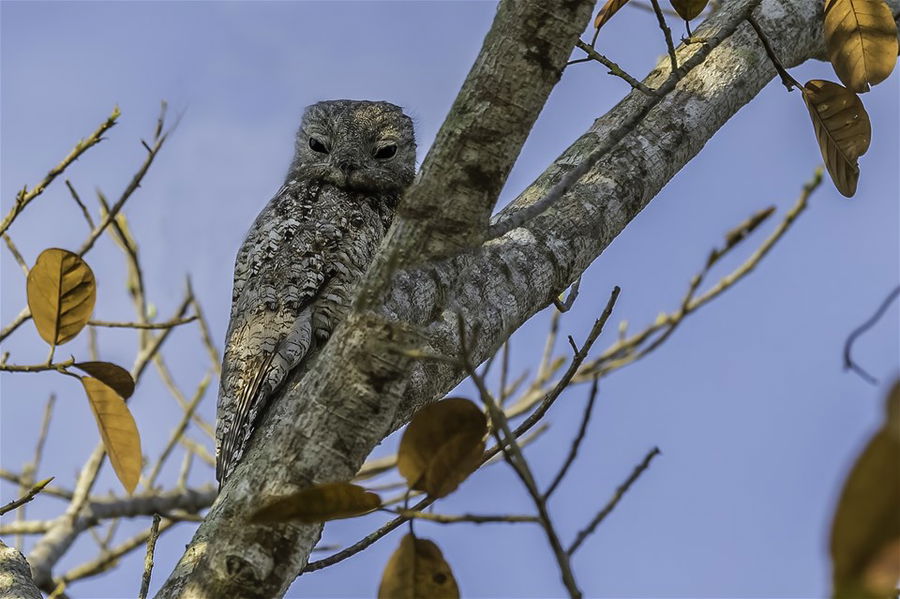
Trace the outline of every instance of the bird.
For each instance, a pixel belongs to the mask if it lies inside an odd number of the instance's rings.
[[[393,219],[397,204],[415,177],[416,148],[413,121],[399,106],[384,101],[344,100],[321,101],[305,108],[295,139],[294,156],[282,186],[257,216],[235,259],[231,314],[227,329],[217,407],[216,434],[216,477],[221,489],[243,455],[263,413],[289,374],[321,347],[348,312],[356,284],[364,274]]]

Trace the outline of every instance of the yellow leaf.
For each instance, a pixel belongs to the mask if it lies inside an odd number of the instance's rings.
[[[858,93],[869,92],[869,86],[879,83],[890,75],[897,60],[898,50],[897,29],[891,10],[884,0],[825,0],[825,13],[824,28],[826,51],[836,73],[845,86]]]
[[[360,486],[345,482],[335,482],[315,485],[292,494],[280,497],[258,510],[251,516],[250,521],[258,523],[294,521],[304,523],[313,523],[358,516],[372,511],[381,506],[381,499],[377,494],[367,491]]]
[[[100,432],[101,437],[116,475],[129,493],[133,492],[139,480],[142,464],[140,436],[133,417],[121,396],[113,389],[98,379],[84,376],[81,380],[86,392]]]
[[[833,569],[834,596],[841,599],[890,598],[900,573],[900,381],[894,385],[888,399],[888,417],[885,424],[873,437],[855,463],[844,485],[832,524],[830,549]]]
[[[425,407],[417,413],[403,434],[398,451],[398,470],[412,489],[423,490],[433,497],[442,497],[450,493],[480,465],[485,446],[484,439],[487,432],[486,418],[481,410],[471,401],[461,398],[448,398]]]
[[[705,9],[708,3],[708,0],[670,0],[673,7],[680,17],[687,21],[693,20],[695,18]]]
[[[856,191],[859,173],[857,159],[867,151],[871,140],[871,126],[869,117],[859,97],[851,91],[836,83],[820,80],[811,80],[804,85],[802,93],[813,123],[815,132],[826,167],[838,191],[846,197],[852,197]]]
[[[618,10],[628,2],[628,0],[607,0],[607,1],[598,13],[594,22],[594,27],[599,30]]]
[[[29,272],[26,285],[28,306],[39,334],[48,343],[52,345],[63,344],[75,337],[87,323],[93,311],[96,298],[96,286],[94,276],[90,268],[78,255],[63,249],[51,248],[43,251],[38,257],[34,266]]]
[[[124,399],[128,399],[133,394],[135,387],[135,383],[129,372],[117,365],[107,362],[94,361],[90,362],[81,362],[73,365],[83,371],[102,382],[113,389],[118,395]]]
[[[458,599],[460,595],[457,584],[450,568],[437,545],[431,541],[417,538],[409,533],[402,538],[400,545],[389,560],[385,568],[378,593],[378,599]]]

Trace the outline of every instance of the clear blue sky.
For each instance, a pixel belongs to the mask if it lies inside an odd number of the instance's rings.
[[[829,517],[846,468],[878,422],[884,391],[898,369],[897,309],[858,344],[857,356],[882,382],[878,389],[841,370],[842,342],[898,281],[898,73],[863,98],[875,127],[857,195],[846,201],[826,182],[793,230],[750,277],[693,317],[654,355],[605,379],[583,455],[551,506],[561,531],[569,540],[605,501],[648,449],[657,444],[664,452],[574,560],[578,581],[590,597],[815,597],[827,589],[826,539]],[[494,2],[250,2],[56,3],[4,1],[0,6],[2,22],[1,202],[5,214],[19,187],[34,183],[118,104],[124,113],[118,126],[66,174],[92,207],[95,186],[115,198],[141,160],[162,98],[184,115],[180,126],[125,211],[140,242],[149,296],[162,315],[169,315],[180,298],[185,274],[190,273],[220,345],[227,325],[233,258],[248,226],[279,185],[291,157],[292,139],[303,105],[332,97],[384,99],[403,105],[415,117],[422,159],[476,54],[493,16]],[[563,331],[581,339],[615,283],[623,289],[612,323],[626,318],[635,330],[678,303],[690,278],[726,231],[769,203],[783,215],[820,159],[803,101],[774,82],[720,131],[588,270],[576,309],[563,318]],[[465,597],[554,597],[563,593],[553,561],[540,530],[526,525],[420,526],[417,531],[442,546]],[[74,473],[97,442],[96,428],[77,382],[40,373],[2,377],[2,467],[15,470],[30,459],[44,401],[52,391],[60,397],[40,473],[71,487]],[[628,91],[595,63],[567,69],[536,126],[502,196],[514,198],[564,148]],[[61,182],[48,190],[10,230],[29,264],[45,246],[77,248],[87,231]],[[395,533],[355,559],[300,579],[290,597],[373,597],[384,564],[401,537]],[[646,74],[664,49],[653,14],[626,7],[606,28],[597,46],[636,76]],[[441,512],[524,513],[529,500],[505,466],[493,466],[438,505]],[[131,403],[149,458],[158,456],[180,412],[151,369]],[[527,452],[545,485],[568,448],[588,389],[576,388],[550,412],[551,430]],[[89,257],[101,285],[96,317],[129,321],[131,307],[120,284],[125,265],[106,239]],[[133,597],[139,586],[142,554],[136,553],[113,573],[71,587],[74,597]],[[207,366],[193,328],[177,332],[165,353],[179,383],[190,392]],[[2,249],[2,322],[8,322],[24,306],[24,279],[6,249]],[[514,339],[514,371],[535,365],[549,313],[535,316]],[[160,539],[153,588],[164,580],[194,530],[184,523]],[[39,363],[47,352],[29,323],[4,346],[16,363]],[[379,524],[382,515],[327,525],[323,542],[346,546]],[[101,357],[130,365],[136,343],[132,332],[101,333]],[[86,534],[60,564],[59,573],[94,556],[94,542]],[[813,63],[792,71],[799,80],[835,77],[827,63]],[[41,497],[29,507],[29,517],[56,517],[63,504]],[[762,239],[757,235],[716,273],[723,274]],[[121,490],[106,466],[96,491]],[[213,481],[213,470],[197,464],[191,482]],[[120,539],[147,526],[141,520],[122,524]],[[200,411],[212,420],[216,393],[210,390]],[[60,351],[85,355],[83,339]],[[177,458],[162,477],[171,483],[178,469]],[[614,339],[614,325],[597,346],[603,348]],[[3,483],[2,502],[17,491]],[[189,437],[209,443],[200,431],[191,428]]]

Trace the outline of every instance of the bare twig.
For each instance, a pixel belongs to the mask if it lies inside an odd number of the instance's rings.
[[[759,38],[764,47],[766,53],[781,79],[783,84],[790,93],[794,86],[802,89],[802,85],[787,72],[780,60],[775,53],[767,37],[754,17],[750,14],[747,19]]]
[[[14,203],[10,211],[0,223],[0,233],[4,233],[27,205],[41,194],[53,181],[60,174],[86,151],[101,141],[103,134],[116,124],[116,121],[121,114],[118,107],[115,107],[110,116],[87,138],[79,141],[68,155],[56,166],[52,168],[38,184],[31,189],[24,188],[18,192]]]
[[[592,520],[588,526],[577,534],[576,538],[567,550],[568,555],[573,555],[583,542],[614,509],[619,502],[632,485],[649,466],[653,458],[661,452],[658,448],[654,447],[645,457],[643,461],[636,467],[629,477],[618,487],[614,495],[607,504]]]
[[[163,451],[145,480],[144,485],[147,489],[151,489],[161,469],[167,460],[175,446],[182,437],[200,402],[204,396],[211,380],[211,374],[208,372],[200,382],[191,400],[187,403],[182,418],[173,430],[167,443]]]
[[[417,511],[401,509],[391,513],[396,513],[407,518],[414,519],[419,519],[442,524],[463,523],[472,523],[476,524],[491,523],[521,523],[525,522],[540,523],[540,518],[528,515],[483,515],[469,514],[455,515],[439,514],[431,512]]]
[[[25,275],[27,276],[29,272],[29,268],[23,257],[9,235],[4,232],[2,236],[9,250]]]
[[[194,296],[192,306],[200,328],[203,344],[209,356],[212,365],[217,375],[221,376],[221,359],[215,343],[212,338],[209,326],[201,306],[191,290],[191,295]],[[189,278],[187,284],[189,289],[191,289],[191,282]]]
[[[569,311],[573,307],[574,303],[578,296],[581,281],[581,277],[578,277],[570,287],[570,291],[568,296],[563,302],[558,299],[554,299],[553,303],[559,312],[564,313]]]
[[[0,343],[4,340],[20,326],[31,316],[29,308],[27,306],[20,311],[20,312],[11,322],[0,331]]]
[[[5,514],[33,500],[35,496],[43,490],[54,478],[50,477],[41,481],[36,484],[23,496],[6,504],[0,508],[0,515]]]
[[[66,489],[53,485],[49,485],[42,490],[44,496],[51,496],[63,499],[71,500],[73,494],[71,490]],[[5,469],[0,469],[0,478],[19,485],[23,485],[26,478],[21,475]]]
[[[587,58],[601,63],[609,69],[609,73],[624,80],[633,88],[647,95],[656,95],[656,92],[645,85],[630,75],[616,63],[594,49],[594,47],[578,39],[575,46],[585,52]],[[584,60],[570,61],[569,64],[575,64]]]
[[[844,370],[851,370],[859,375],[863,379],[872,384],[877,384],[878,380],[856,363],[853,359],[851,354],[853,346],[857,338],[869,330],[880,320],[894,300],[900,295],[900,286],[896,286],[882,302],[873,315],[851,332],[845,343],[843,352],[844,366]]]
[[[69,191],[71,196],[78,206],[85,220],[90,228],[91,230],[96,226],[90,213],[72,184],[67,178],[64,182]]]
[[[82,256],[92,248],[97,239],[113,221],[131,195],[139,188],[143,179],[168,137],[173,129],[169,129],[156,137],[154,144],[144,161],[116,202],[112,205],[102,219],[99,225],[95,227],[77,253]]]
[[[148,539],[141,585],[137,599],[146,599],[149,589],[154,559],[155,546],[159,535],[159,529],[161,518],[159,514],[154,514]]]
[[[654,13],[656,14],[659,26],[664,35],[670,60],[672,73],[675,73],[678,69],[678,63],[670,28],[668,26],[662,10],[659,4],[658,0],[651,0]]]
[[[17,372],[27,372],[31,373],[49,371],[56,371],[66,373],[67,368],[72,366],[76,363],[74,358],[70,358],[64,361],[55,363],[47,363],[27,365],[8,364],[4,362],[0,362],[0,371]]]
[[[195,321],[197,318],[196,314],[188,317],[174,319],[164,322],[155,323],[125,322],[114,322],[94,320],[89,321],[88,324],[92,326],[115,328],[126,328],[151,330],[166,329],[175,327]]]
[[[573,358],[568,368],[553,388],[543,398],[538,408],[525,419],[515,430],[515,436],[519,436],[535,425],[546,413],[555,401],[577,374],[581,365],[586,359],[591,348],[601,333],[611,314],[620,292],[620,288],[616,286],[611,293],[610,297],[599,319],[596,320],[582,347]]]
[[[586,434],[588,424],[590,420],[598,389],[598,377],[594,377],[594,381],[591,387],[579,430],[572,444],[569,452],[563,464],[544,494],[543,497],[545,501],[549,499],[552,494],[561,482],[577,456],[580,445]]]

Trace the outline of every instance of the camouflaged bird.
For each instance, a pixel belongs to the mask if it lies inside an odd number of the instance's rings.
[[[390,224],[399,198],[415,177],[415,145],[412,121],[398,106],[385,102],[337,100],[320,102],[306,108],[296,138],[295,156],[283,186],[258,216],[237,255],[230,322],[227,333],[217,411],[216,477],[221,487],[238,463],[272,394],[285,381],[289,372],[325,341],[348,311],[356,283],[366,270]]]

